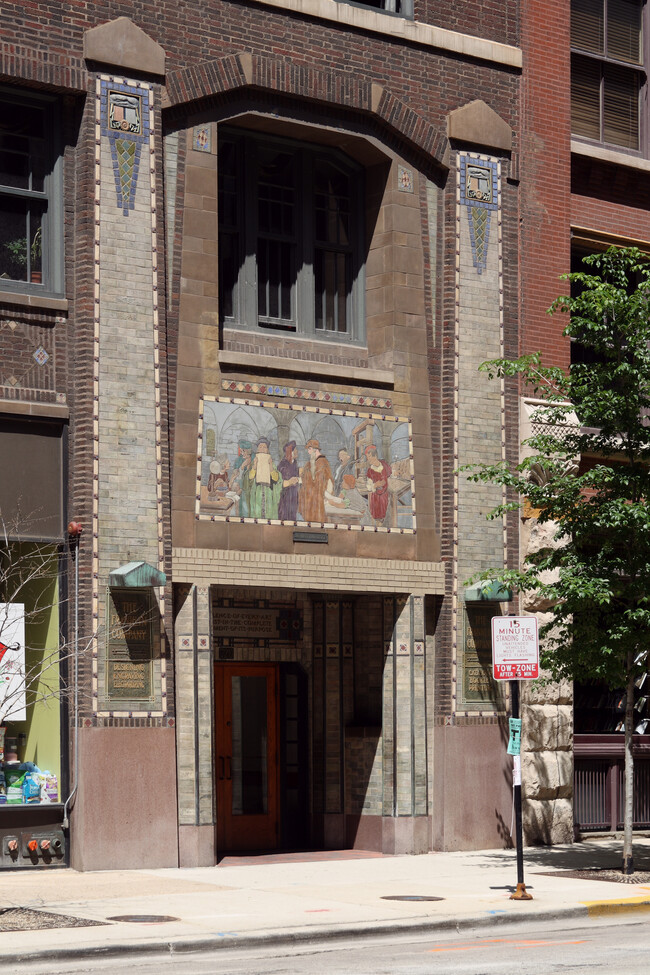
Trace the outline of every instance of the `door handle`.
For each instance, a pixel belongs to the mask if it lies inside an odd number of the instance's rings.
[[[219,779],[222,780],[224,779],[224,758],[223,756],[219,756],[220,770],[219,775]]]
[[[232,775],[231,758],[230,756],[226,756],[226,760],[228,764],[228,769],[227,776],[226,776],[228,780],[232,780]]]

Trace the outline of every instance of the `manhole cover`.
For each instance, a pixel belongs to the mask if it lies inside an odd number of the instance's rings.
[[[171,922],[180,920],[178,918],[173,916],[159,915],[123,915],[121,916],[113,916],[106,919],[110,921],[147,924],[151,924]]]
[[[382,899],[396,901],[441,901],[445,898],[435,896],[419,895],[390,895],[386,896],[382,896]]]

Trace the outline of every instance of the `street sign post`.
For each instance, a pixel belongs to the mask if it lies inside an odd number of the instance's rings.
[[[523,850],[520,743],[521,721],[519,714],[519,680],[536,679],[539,675],[539,650],[537,618],[532,616],[524,617],[509,616],[492,618],[493,676],[495,680],[509,680],[511,691],[511,708],[509,753],[513,755],[513,780],[517,857],[517,887],[510,899],[529,900],[533,897],[526,890],[524,879]]]

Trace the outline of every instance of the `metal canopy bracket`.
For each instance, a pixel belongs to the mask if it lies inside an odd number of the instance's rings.
[[[110,572],[109,577],[109,587],[133,588],[160,587],[165,586],[167,579],[166,574],[160,571],[145,561],[137,561],[128,563]]]

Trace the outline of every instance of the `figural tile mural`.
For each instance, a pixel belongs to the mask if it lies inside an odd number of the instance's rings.
[[[352,530],[412,533],[416,529],[411,422],[406,418],[310,406],[205,396],[201,404],[197,472],[196,516],[201,519],[325,527]]]

